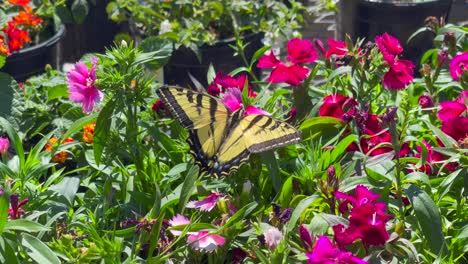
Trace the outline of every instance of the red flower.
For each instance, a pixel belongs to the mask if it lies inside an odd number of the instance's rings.
[[[163,101],[161,100],[159,100],[155,102],[152,106],[152,111],[157,112],[165,111],[166,109]]]
[[[438,117],[442,122],[453,118],[458,117],[464,114],[468,115],[468,105],[466,105],[465,100],[467,100],[468,102],[468,90],[464,90],[466,91],[461,92],[457,100],[440,102],[441,109],[439,110]]]
[[[15,5],[19,5],[25,7],[28,5],[29,5],[30,1],[28,0],[8,0],[9,3]]]
[[[424,109],[425,108],[429,108],[434,106],[434,103],[432,97],[430,95],[424,94],[426,95],[421,95],[418,100],[418,104]]]
[[[374,39],[379,49],[386,59],[389,63],[388,59],[394,59],[395,57],[403,52],[403,49],[398,40],[394,37],[386,33],[385,32],[382,36],[378,36]]]
[[[349,53],[345,42],[343,41],[339,41],[331,38],[327,40],[329,47],[329,48],[326,54],[325,58],[328,59],[333,55],[337,55],[337,56],[341,57]]]
[[[9,47],[8,46],[5,42],[3,35],[0,34],[0,55],[6,55],[6,56],[10,55]]]
[[[284,82],[292,86],[297,86],[306,78],[310,71],[309,69],[300,65],[304,63],[314,62],[317,58],[318,54],[313,45],[309,40],[303,40],[296,38],[289,40],[287,47],[288,51],[288,62],[284,63],[277,59],[271,50],[269,54],[263,55],[259,60],[257,67],[262,68],[273,68],[268,79],[269,83],[280,83]]]
[[[459,80],[459,77],[463,75],[464,73],[468,71],[468,52],[464,52],[453,57],[449,64],[450,72],[451,75],[454,80]]]
[[[344,120],[345,115],[349,115],[353,114],[355,106],[358,104],[353,98],[341,95],[342,94],[333,94],[327,96],[323,99],[323,103],[319,111],[319,116],[329,116]]]
[[[381,196],[372,192],[366,187],[362,185],[358,185],[355,189],[355,196],[344,194],[346,193],[338,192],[340,191],[335,192],[334,196],[339,199],[345,199],[345,201],[344,202],[340,204],[339,209],[340,213],[344,214],[348,212],[349,210],[348,205],[352,205],[353,207],[361,205],[365,203],[368,203],[373,202]]]
[[[16,28],[14,23],[10,20],[7,27],[3,29],[3,31],[8,37],[9,52],[13,52],[18,50],[22,48],[24,44],[31,41],[27,31]]]
[[[413,71],[414,65],[411,61],[405,60],[396,60],[391,64],[389,65],[390,67],[389,71],[384,75],[383,80],[383,85],[388,88],[394,90],[399,90],[404,89],[407,85],[413,81]]]
[[[25,205],[28,201],[28,198],[23,199],[21,202],[18,202],[19,195],[17,194],[12,194],[10,197],[10,202],[11,208],[9,208],[8,213],[10,219],[12,219],[12,220],[21,218],[21,214],[22,216],[25,212],[21,207]]]

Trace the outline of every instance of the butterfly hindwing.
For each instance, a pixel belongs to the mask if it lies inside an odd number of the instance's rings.
[[[292,126],[287,123],[280,121],[264,115],[248,115],[243,117],[235,124],[234,128],[228,135],[221,146],[216,157],[216,163],[214,169],[222,174],[229,174],[230,169],[237,169],[241,164],[247,160],[250,153],[258,153],[282,147],[291,144],[298,143],[301,138],[301,134]]]

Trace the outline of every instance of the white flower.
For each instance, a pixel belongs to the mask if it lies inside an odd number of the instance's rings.
[[[160,29],[159,34],[163,34],[169,32],[173,31],[172,30],[172,26],[170,22],[168,21],[170,20],[166,20],[162,21],[162,22],[160,26]]]
[[[274,249],[280,242],[282,240],[283,236],[280,230],[279,230],[275,227],[271,227],[266,231],[264,235],[265,239],[265,243],[267,244],[270,249]]]

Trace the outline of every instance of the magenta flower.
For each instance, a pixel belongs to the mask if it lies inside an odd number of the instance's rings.
[[[334,246],[328,237],[324,236],[320,236],[318,239],[316,244],[312,253],[307,254],[308,259],[308,264],[337,264],[335,263],[344,264],[367,264],[368,262],[359,258],[355,256],[350,252],[340,250]]]
[[[244,108],[242,101],[242,95],[241,91],[237,88],[231,88],[223,94],[223,98],[221,100],[226,107],[233,112],[237,111]],[[270,116],[271,114],[261,109],[251,105],[250,105],[244,109],[244,113],[243,114],[244,116],[253,114],[264,115]]]
[[[378,36],[374,39],[379,49],[386,59],[388,63],[391,63],[387,60],[392,59],[392,61],[395,57],[403,52],[403,49],[398,40],[394,37],[386,33],[385,32],[382,36]]]
[[[92,66],[89,70],[84,63],[80,62],[76,63],[74,70],[67,74],[68,84],[68,89],[70,96],[70,100],[76,103],[81,103],[82,105],[83,112],[88,113],[92,111],[96,103],[100,102],[102,100],[103,96],[102,92],[95,87],[96,75],[97,59],[98,58],[94,57],[90,60],[92,61]]]
[[[349,233],[352,238],[353,235],[359,237],[366,246],[373,245],[384,245],[387,240],[389,239],[389,235],[387,231],[385,226],[387,221],[393,216],[385,215],[381,208],[378,208],[377,204],[366,203],[359,206],[354,207],[351,213],[350,219],[350,224],[345,233]]]
[[[305,251],[309,253],[313,251],[313,246],[314,240],[310,233],[309,232],[306,226],[302,225],[300,225],[299,228],[299,236],[301,239],[301,241],[303,244]]]
[[[354,113],[354,109],[357,103],[353,98],[341,95],[342,94],[333,94],[327,96],[323,98],[323,103],[319,111],[319,116],[329,116],[344,120],[345,116],[348,116]]]
[[[279,230],[275,227],[270,227],[264,234],[265,242],[270,249],[274,249],[280,243],[283,238],[283,235],[280,230]]]
[[[459,80],[459,77],[463,75],[464,73],[468,71],[468,52],[464,52],[453,57],[449,64],[450,72],[451,75],[454,80]]]
[[[193,201],[189,202],[186,206],[188,208],[196,208],[203,212],[208,212],[210,211],[216,206],[218,199],[224,196],[223,194],[216,192],[214,192],[202,200],[198,201]]]
[[[355,196],[348,195],[339,191],[335,192],[334,196],[339,199],[345,199],[345,200],[341,205],[340,203],[339,209],[340,213],[344,214],[348,212],[349,210],[348,205],[350,204],[354,207],[367,203],[371,203],[375,201],[376,199],[380,198],[380,195],[372,192],[366,187],[362,185],[358,185],[355,190]]]
[[[389,64],[390,68],[383,78],[383,86],[392,90],[400,90],[405,88],[409,84],[413,81],[414,77],[413,76],[413,71],[414,65],[411,61],[405,60],[394,60],[392,64]]]
[[[172,227],[186,225],[190,224],[190,220],[184,216],[180,214],[179,214],[175,216],[170,220],[169,221],[169,225]],[[170,230],[171,233],[175,236],[180,236],[182,233],[182,231],[178,230]],[[189,233],[190,235],[190,232]]]
[[[442,124],[441,130],[446,134],[453,138],[455,140],[459,142],[463,143],[464,146],[468,146],[468,117],[456,117],[451,119],[443,121]]]
[[[304,67],[300,64],[313,62],[318,58],[318,54],[313,45],[309,40],[302,40],[297,38],[293,38],[287,43],[288,55],[288,62],[284,63],[277,59],[272,51],[268,54],[263,55],[259,60],[257,67],[262,68],[273,68],[268,79],[269,83],[280,83],[284,82],[292,86],[297,86],[306,78],[310,71],[308,68]]]
[[[333,55],[338,55],[336,56],[341,57],[349,53],[345,42],[337,40],[330,38],[327,40],[329,48],[327,52],[325,58],[328,59]]]
[[[201,231],[194,234],[189,235],[187,239],[187,243],[191,244],[192,248],[199,251],[203,251],[210,252],[214,251],[217,247],[224,245],[226,241],[225,238],[219,235],[215,234],[211,234],[210,235],[208,231]]]
[[[229,91],[230,89],[235,88],[239,89],[242,92],[248,80],[246,75],[241,75],[236,78],[228,74],[225,74],[221,71],[216,74],[216,75],[212,83],[208,85],[207,92],[211,95],[217,97]],[[257,96],[250,85],[248,85],[248,97],[254,98]]]
[[[461,116],[464,114],[468,115],[468,106],[465,102],[465,100],[468,101],[468,90],[464,90],[466,91],[461,92],[457,100],[440,102],[441,109],[439,110],[438,114],[438,118],[443,122],[447,120]]]
[[[0,154],[3,154],[7,152],[10,146],[10,142],[8,137],[0,137]]]

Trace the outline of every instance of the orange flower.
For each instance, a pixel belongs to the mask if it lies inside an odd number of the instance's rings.
[[[14,21],[16,25],[33,26],[33,27],[37,26],[43,22],[42,18],[33,13],[32,9],[29,5],[28,8],[27,6],[23,12],[23,10],[19,11],[18,15],[13,17],[13,21]]]
[[[96,123],[90,123],[92,124],[88,124],[83,127],[83,141],[88,144],[91,144],[93,141],[93,136],[95,128]]]
[[[5,42],[4,41],[3,36],[0,35],[0,55],[6,55],[6,56],[10,55],[9,49]]]
[[[62,151],[52,157],[52,162],[61,163],[63,164],[67,159],[68,157],[68,153],[64,151]],[[45,145],[45,147],[46,151],[51,152],[53,147],[55,147],[57,144],[57,139],[56,137],[52,137],[49,141],[49,143]],[[69,143],[76,141],[73,138],[69,137],[68,137],[60,144],[64,144]]]
[[[28,0],[8,0],[9,3],[15,5],[19,5],[25,7],[28,5],[29,5],[30,1]]]

